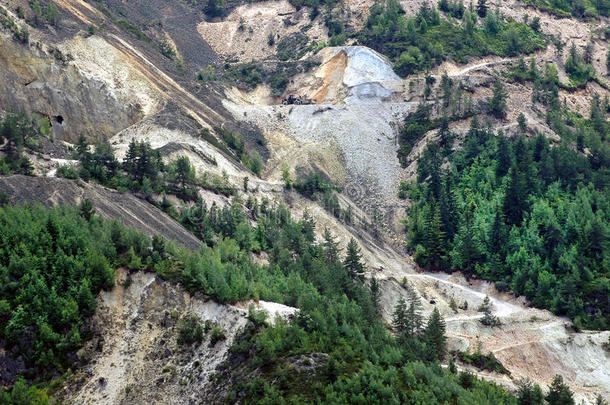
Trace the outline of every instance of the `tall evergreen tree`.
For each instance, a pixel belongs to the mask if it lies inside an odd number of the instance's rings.
[[[485,18],[486,17],[488,8],[486,4],[486,0],[478,0],[476,10],[477,8],[477,13],[481,18]]]
[[[497,176],[505,176],[511,166],[512,162],[510,147],[509,143],[506,137],[498,135],[497,142],[497,151],[496,156],[497,160],[496,173]]]
[[[502,84],[500,80],[494,81],[492,97],[488,99],[488,109],[490,114],[497,118],[504,118],[506,115],[506,101],[507,95]]]
[[[450,172],[444,177],[442,197],[440,200],[440,210],[442,225],[442,229],[445,235],[446,241],[452,241],[457,229],[458,223],[458,218],[457,205],[453,189],[453,174]]]
[[[405,300],[401,297],[398,301],[394,309],[392,325],[395,331],[398,336],[403,336],[407,329],[406,322],[407,310],[407,306]]]
[[[478,242],[475,237],[474,218],[476,207],[475,203],[471,200],[466,206],[464,210],[462,223],[464,223],[458,234],[458,243],[457,248],[459,255],[459,260],[458,267],[460,267],[467,272],[472,272],[473,269],[476,262],[480,257],[480,251]]]
[[[549,392],[545,398],[549,405],[573,405],[575,404],[572,393],[568,386],[564,383],[561,375],[556,375],[553,380],[551,385],[549,388]]]
[[[371,300],[376,308],[379,308],[380,300],[380,289],[379,284],[376,278],[373,276],[371,279],[370,286],[370,290]]]
[[[445,331],[446,327],[445,322],[438,309],[435,307],[429,319],[424,332],[424,339],[428,353],[429,359],[443,360],[447,353],[447,339],[445,335]]]
[[[506,222],[509,225],[520,225],[523,217],[523,212],[526,207],[526,200],[527,196],[526,189],[526,182],[523,175],[517,167],[513,165],[509,171],[509,179],[503,203],[503,211]]]
[[[517,405],[544,405],[544,396],[541,389],[539,385],[532,383],[531,380],[523,379],[518,382],[517,399]]]
[[[445,244],[444,232],[442,228],[441,214],[439,205],[433,201],[432,206],[430,210],[429,217],[426,223],[426,251],[428,259],[428,263],[432,268],[439,269],[442,265],[445,259],[444,257],[446,249]]]
[[[339,260],[339,251],[338,244],[335,239],[328,227],[325,227],[323,236],[324,240],[323,244],[325,256],[327,261],[331,263],[337,263]]]
[[[344,266],[352,278],[358,278],[361,280],[363,279],[364,267],[363,263],[361,261],[362,256],[358,245],[354,238],[351,238],[347,246],[347,250],[346,255],[344,262]]]
[[[423,307],[420,299],[415,289],[410,283],[406,285],[408,300],[408,305],[405,318],[405,330],[404,332],[406,337],[411,338],[417,336],[423,327],[423,318],[422,313]]]

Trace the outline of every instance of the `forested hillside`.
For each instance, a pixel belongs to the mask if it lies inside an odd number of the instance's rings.
[[[217,214],[202,207],[190,212],[187,217],[213,224],[214,240],[198,253],[177,249],[160,238],[152,239],[96,217],[86,203],[79,209],[64,207],[48,211],[40,207],[0,208],[1,240],[4,253],[0,276],[2,280],[1,301],[2,317],[6,322],[1,332],[9,348],[20,353],[27,376],[44,386],[49,377],[73,367],[74,354],[89,337],[88,318],[95,309],[95,294],[104,288],[112,288],[115,268],[125,266],[132,271],[144,270],[155,271],[162,277],[181,282],[192,291],[201,291],[220,302],[234,302],[239,299],[255,297],[297,306],[301,310],[293,322],[267,326],[263,315],[252,314],[252,322],[234,349],[250,366],[267,370],[263,378],[237,385],[230,396],[250,402],[286,400],[292,401],[319,400],[403,402],[410,397],[434,402],[460,398],[476,402],[514,403],[514,398],[496,386],[478,380],[471,375],[444,370],[437,364],[445,353],[442,320],[430,321],[425,329],[417,329],[425,343],[415,340],[410,344],[394,339],[380,322],[371,293],[358,277],[362,267],[357,245],[353,243],[343,259],[331,235],[320,246],[312,242],[314,222],[307,218],[295,223],[283,207],[244,212],[239,204]],[[288,356],[314,352],[328,353],[328,358],[309,382],[294,380],[282,370]],[[20,381],[14,388],[1,394],[3,403],[48,403],[47,393],[54,393],[55,385],[26,389]],[[263,248],[270,253],[270,265],[256,266],[248,258],[248,252]],[[250,227],[246,215],[258,216],[258,226]],[[365,382],[372,385],[366,395],[359,386]],[[269,384],[278,378],[285,382],[279,386]]]
[[[564,130],[560,145],[549,145],[549,141],[541,136],[529,139],[522,135],[509,139],[473,118],[469,131],[464,136],[462,149],[451,151],[454,136],[445,125],[439,131],[440,142],[429,144],[419,161],[417,183],[407,194],[417,202],[411,210],[408,224],[409,240],[416,262],[425,267],[444,270],[459,269],[473,276],[494,280],[499,290],[510,289],[529,298],[533,304],[571,317],[578,328],[608,329],[610,310],[608,299],[610,292],[610,221],[609,122],[603,118],[608,104],[594,97],[589,118],[556,107],[548,113],[553,125]],[[409,124],[429,125],[429,119],[423,114],[406,118]],[[568,124],[577,128],[574,133],[568,128]],[[442,167],[446,160],[451,164],[446,169]],[[528,127],[522,126],[520,130],[525,133]]]
[[[604,405],[610,396],[610,205],[610,0],[432,0],[187,0],[0,0],[0,405],[178,403],[304,404],[417,404]]]

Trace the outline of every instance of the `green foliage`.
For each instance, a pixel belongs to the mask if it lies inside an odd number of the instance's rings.
[[[507,95],[500,80],[495,80],[493,87],[493,92],[492,96],[488,100],[488,110],[490,114],[497,118],[504,118],[506,114],[506,101]]]
[[[457,356],[460,361],[466,364],[474,366],[481,370],[486,370],[503,374],[510,375],[510,372],[500,363],[492,352],[485,354],[481,353],[479,346],[474,353],[462,352],[458,352]]]
[[[521,379],[518,383],[517,399],[518,405],[544,405],[544,397],[541,388],[537,384],[533,384],[530,380]]]
[[[212,328],[210,336],[210,344],[209,342],[210,347],[213,347],[217,343],[222,340],[226,339],[226,333],[224,329],[223,330],[220,326],[216,326]]]
[[[592,18],[600,16],[606,16],[610,15],[610,3],[606,0],[579,0],[575,1],[561,0],[526,0],[525,3],[531,5],[560,17],[568,17],[571,15],[581,19]]]
[[[578,52],[574,44],[572,44],[567,58],[565,62],[565,69],[569,76],[573,86],[578,87],[584,86],[590,79],[594,77],[594,71],[590,61],[586,62]]]
[[[0,403],[7,405],[48,405],[52,403],[45,392],[33,386],[28,387],[24,379],[21,376],[15,383],[11,389],[7,387],[0,387]]]
[[[528,298],[533,304],[572,318],[578,327],[606,329],[610,323],[610,307],[605,299],[610,289],[610,230],[609,169],[608,122],[603,115],[600,98],[594,98],[590,119],[550,107],[548,120],[565,141],[552,148],[542,136],[527,141],[523,136],[508,142],[500,132],[496,137],[491,130],[481,128],[475,119],[464,137],[463,148],[448,155],[450,167],[447,171],[440,170],[442,158],[437,145],[430,145],[418,161],[418,181],[410,195],[416,200],[410,211],[407,226],[409,246],[419,264],[430,268],[461,271],[495,281],[500,285]],[[485,318],[491,326],[496,323],[492,314]],[[579,152],[585,148],[591,148],[588,155]]]
[[[159,41],[158,46],[159,50],[163,56],[167,57],[168,59],[172,60],[176,57],[175,51],[171,44],[165,39]]]
[[[31,149],[36,147],[36,140],[40,135],[35,122],[22,115],[12,114],[8,114],[0,123],[0,141],[5,143],[4,148],[4,155],[0,159],[0,174],[18,173],[27,175],[31,174],[33,169],[30,160],[22,154],[25,146]]]
[[[486,296],[482,304],[478,309],[479,312],[483,312],[483,316],[480,320],[481,323],[486,326],[490,326],[494,327],[496,326],[500,326],[500,321],[497,317],[493,315],[492,310],[492,305],[489,296]]]
[[[207,0],[206,4],[203,11],[204,11],[206,15],[210,18],[214,18],[223,15],[224,11],[223,7],[224,5],[224,0]]]
[[[330,192],[337,188],[326,176],[318,172],[314,172],[307,175],[303,178],[299,178],[294,182],[293,187],[296,191],[310,199],[315,199],[318,192],[319,193],[325,193]]]
[[[180,321],[178,325],[178,332],[177,341],[178,345],[184,346],[188,346],[192,345],[196,342],[198,344],[202,342],[204,333],[203,329],[199,320],[196,316],[187,316]]]
[[[163,193],[171,193],[185,200],[196,200],[197,191],[195,187],[201,187],[227,196],[235,194],[235,187],[231,185],[226,177],[222,177],[204,172],[198,175],[187,156],[179,156],[165,165],[158,150],[153,150],[148,142],[132,140],[129,145],[124,161],[119,163],[109,142],[100,142],[94,147],[92,152],[84,137],[80,137],[76,145],[75,156],[79,161],[79,166],[63,165],[58,168],[58,175],[72,179],[80,177],[85,180],[92,180],[109,187],[121,190],[139,191],[149,196],[152,192]],[[262,160],[255,160],[253,164],[260,169]],[[210,136],[217,146],[222,146],[217,139]]]
[[[567,385],[563,381],[562,375],[556,375],[552,382],[547,395],[545,398],[549,405],[574,405],[575,403],[573,398],[573,394]]]
[[[308,48],[308,37],[304,34],[300,32],[296,32],[288,35],[280,40],[277,46],[277,55],[279,60],[284,61],[292,59],[300,59],[306,52]]]
[[[281,96],[284,92],[290,80],[294,75],[308,71],[318,62],[295,60],[307,50],[304,46],[302,37],[287,36],[278,44],[279,50],[278,57],[280,60],[272,64],[252,63],[254,62],[232,64],[227,62],[224,66],[223,77],[228,80],[236,82],[250,89],[254,88],[258,85],[264,83],[269,84],[272,90],[272,95],[277,96]]]
[[[152,40],[136,25],[130,21],[121,19],[121,20],[116,21],[116,24],[124,31],[128,33],[139,40],[147,42],[152,42]]]
[[[95,297],[100,290],[111,288],[114,282],[114,268],[119,262],[124,246],[118,246],[113,242],[112,229],[125,236],[125,231],[116,224],[102,223],[92,218],[87,220],[80,215],[77,209],[65,207],[49,210],[37,207],[0,207],[0,237],[3,252],[0,262],[0,300],[2,308],[2,316],[8,319],[0,337],[15,354],[23,356],[26,366],[41,375],[56,369],[64,371],[72,365],[68,355],[81,347],[83,336],[89,332],[83,319],[92,314],[96,305]]]
[[[512,56],[522,53],[530,53],[545,46],[544,37],[529,26],[509,19],[505,20],[502,15],[495,13],[486,13],[488,21],[481,27],[476,27],[476,16],[473,12],[463,9],[463,5],[444,2],[439,3],[439,7],[446,10],[459,18],[463,16],[464,24],[461,25],[451,19],[441,19],[437,11],[423,5],[416,16],[407,18],[397,0],[388,0],[383,4],[377,4],[372,7],[370,15],[363,30],[359,34],[359,38],[362,43],[388,56],[394,61],[396,72],[403,76],[429,69],[441,63],[447,56],[463,64],[468,57],[489,55]]]

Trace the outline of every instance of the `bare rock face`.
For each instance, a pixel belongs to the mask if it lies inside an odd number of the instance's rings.
[[[193,296],[176,284],[160,280],[155,274],[140,272],[130,274],[125,271],[120,274],[116,285],[111,291],[101,293],[98,299],[98,308],[92,322],[96,336],[79,352],[80,359],[89,363],[70,378],[61,394],[65,404],[190,404],[215,402],[219,393],[212,389],[218,376],[216,369],[227,357],[230,346],[242,327],[247,323],[248,305],[223,305],[199,296]],[[215,342],[211,340],[212,330],[204,331],[202,343],[177,344],[179,320],[187,316],[197,318],[201,324],[215,325],[224,332],[224,337]],[[291,316],[297,309],[263,301],[257,304],[259,310],[267,310],[272,320],[277,316],[285,318]]]
[[[116,99],[104,82],[84,77],[75,66],[66,63],[35,48],[17,44],[9,38],[0,36],[0,67],[0,106],[12,111],[25,113],[29,115],[36,113],[49,118],[54,138],[75,143],[81,133],[91,139],[107,138],[142,118],[141,108],[139,104]]]
[[[97,214],[105,218],[117,220],[123,222],[126,226],[135,228],[149,235],[158,234],[167,239],[173,240],[190,248],[196,249],[201,246],[201,242],[191,233],[175,220],[151,204],[128,193],[122,193],[89,183],[77,183],[67,179],[43,177],[31,177],[19,175],[0,176],[0,190],[10,196],[11,203],[40,203],[46,206],[67,205],[78,205],[83,199],[88,199],[92,202]]]

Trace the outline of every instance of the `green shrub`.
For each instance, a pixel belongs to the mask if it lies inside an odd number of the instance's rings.
[[[182,346],[189,346],[196,343],[197,344],[201,343],[203,339],[203,329],[198,318],[195,316],[187,316],[179,322],[178,328],[178,332],[177,343]]]
[[[211,332],[210,339],[210,344],[209,342],[210,347],[211,347],[215,346],[218,342],[225,339],[226,337],[226,333],[224,329],[219,326],[214,326]]]

